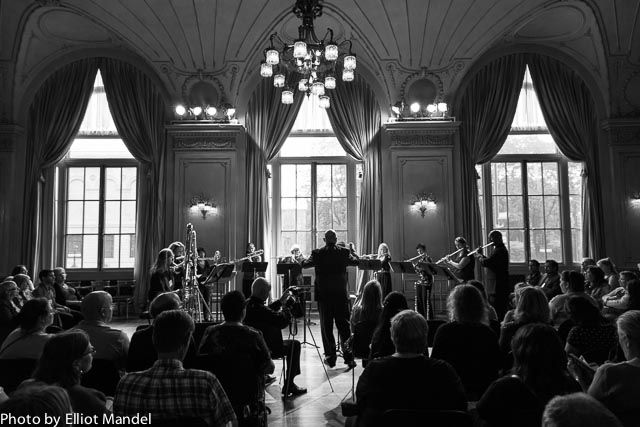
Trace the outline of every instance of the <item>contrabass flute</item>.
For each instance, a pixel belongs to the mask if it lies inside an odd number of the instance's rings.
[[[479,250],[484,249],[494,244],[491,242],[481,247],[476,249],[468,254],[469,255],[473,255],[479,252]]]

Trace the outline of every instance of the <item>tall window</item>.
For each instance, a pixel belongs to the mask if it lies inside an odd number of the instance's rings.
[[[309,254],[312,249],[323,245],[324,232],[330,228],[336,230],[339,241],[356,241],[357,174],[361,171],[361,166],[348,156],[340,145],[331,128],[326,111],[318,106],[316,97],[312,96],[304,100],[291,133],[273,164],[274,226],[274,237],[278,254],[287,254],[292,244],[298,244],[304,254]]]
[[[137,175],[137,164],[118,135],[109,110],[101,77],[98,73],[89,105],[79,132],[64,160],[58,165],[59,183],[59,227],[61,237],[59,249],[64,267],[71,270],[76,269],[105,270],[110,269],[132,269],[134,265],[135,248]]]
[[[581,176],[582,164],[569,161],[559,151],[547,128],[527,69],[511,131],[502,149],[490,163],[476,167],[480,175],[479,185],[480,203],[484,205],[483,222],[485,228],[502,230],[512,263],[525,263],[532,259],[543,260],[552,259],[565,264],[579,262],[582,241],[581,227],[582,181]]]

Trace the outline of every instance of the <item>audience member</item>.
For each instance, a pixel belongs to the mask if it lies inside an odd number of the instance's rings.
[[[573,393],[567,395],[557,396],[550,400],[544,411],[542,421],[542,427],[622,427],[620,421],[603,405],[595,399],[584,393]]]
[[[287,306],[283,310],[283,304],[290,296],[289,292],[285,292],[280,299],[266,307],[265,303],[270,296],[271,286],[265,278],[257,277],[251,285],[251,296],[247,303],[246,312],[244,323],[261,332],[273,358],[285,357],[286,367],[285,381],[282,391],[284,396],[305,394],[307,390],[296,385],[294,379],[300,372],[300,357],[301,345],[299,341],[294,339],[282,340],[282,329],[288,327],[292,318],[290,310],[291,306]]]
[[[195,329],[195,324],[188,314],[179,310],[169,310],[159,314],[154,323],[153,336],[153,344],[158,354],[158,359],[150,369],[142,372],[127,373],[118,384],[113,407],[114,414],[131,416],[142,413],[151,413],[151,420],[176,420],[175,425],[181,425],[180,419],[198,417],[202,419],[210,426],[225,426],[237,420],[225,392],[214,375],[205,371],[183,368],[182,361],[185,355]]]
[[[583,275],[576,271],[564,270],[561,275],[560,287],[561,287],[563,293],[552,298],[549,303],[552,324],[556,327],[560,327],[569,317],[566,307],[566,303],[570,298],[575,296],[584,298],[591,302],[594,306],[598,307],[598,303],[590,296],[585,293],[585,280]]]
[[[605,279],[605,276],[603,270],[596,266],[589,266],[586,268],[586,272],[585,276],[587,281],[587,293],[590,295],[602,306],[602,297],[611,291],[608,283]]]
[[[18,325],[17,316],[20,310],[13,301],[18,293],[18,285],[13,281],[5,281],[0,284],[0,344]]]
[[[392,355],[395,350],[391,337],[390,327],[391,325],[391,318],[401,311],[408,309],[407,301],[404,295],[397,291],[393,291],[384,298],[382,313],[373,335],[371,345],[371,351],[369,359],[388,356]]]
[[[75,327],[86,332],[96,350],[95,359],[111,360],[121,372],[124,372],[126,366],[127,354],[129,346],[129,339],[126,333],[121,330],[109,327],[108,324],[112,319],[112,298],[110,294],[104,291],[94,291],[85,296],[82,301],[81,308],[85,319]]]
[[[576,297],[572,297],[567,302],[567,310],[574,325],[568,334],[565,348],[566,352],[579,356],[583,355],[590,362],[602,363],[614,349],[618,341],[617,333],[615,325],[605,320],[597,307],[584,298]]]
[[[357,425],[362,427],[382,426],[381,416],[386,409],[457,410],[466,411],[467,404],[462,384],[454,369],[446,362],[425,357],[428,328],[426,320],[418,313],[410,310],[404,310],[394,316],[390,322],[390,335],[396,351],[390,356],[370,361],[359,379],[356,390],[356,399],[359,413]]]
[[[558,265],[557,261],[553,260],[545,260],[545,273],[540,282],[540,287],[544,292],[548,300],[550,300],[557,295],[562,293],[560,286],[560,276],[558,272]]]
[[[53,417],[59,420],[57,427],[70,427],[74,425],[67,422],[66,416],[73,412],[68,394],[63,388],[56,386],[34,386],[26,389],[17,391],[12,395],[10,399],[0,404],[0,414],[9,414],[14,417],[38,417],[40,421],[39,426],[52,425],[44,420],[46,416]],[[13,425],[13,422],[8,422],[7,425]]]
[[[506,426],[532,427],[540,426],[543,410],[547,402],[555,396],[580,391],[580,386],[569,374],[566,367],[567,359],[556,331],[549,324],[537,323],[529,323],[518,329],[511,343],[514,362],[512,373],[497,380],[491,384],[478,403],[476,408],[481,418],[487,422],[489,427]]]
[[[445,361],[452,365],[461,379],[465,389],[468,400],[477,401],[487,388],[498,376],[498,372],[501,365],[501,355],[497,336],[486,324],[487,316],[485,302],[477,288],[471,285],[463,284],[455,287],[449,295],[447,302],[447,306],[451,322],[440,326],[436,332],[431,357]]]
[[[540,265],[539,261],[535,259],[531,259],[528,264],[528,273],[525,278],[525,283],[530,286],[539,286],[542,279],[542,276],[540,270]]]
[[[596,262],[594,259],[590,258],[584,258],[581,262],[581,273],[586,277],[587,272],[587,268],[590,266],[596,266]]]
[[[242,323],[246,313],[244,294],[236,290],[224,295],[221,300],[221,308],[224,318],[224,323],[207,327],[199,348],[199,355],[205,355],[206,364],[211,367],[210,371],[214,372],[224,388],[233,407],[240,426],[249,426],[264,415],[264,377],[274,372],[275,366],[271,358],[269,350],[261,333],[255,329]]]
[[[28,270],[26,266],[24,265],[16,265],[12,270],[10,274],[10,276],[15,276],[19,274],[29,275],[28,274]]]
[[[597,261],[596,265],[602,269],[604,273],[604,277],[608,284],[611,290],[616,289],[619,285],[619,276],[615,266],[611,260],[611,259],[607,257]]]
[[[76,325],[76,324],[83,319],[79,312],[78,312],[58,303],[54,286],[55,280],[55,274],[53,270],[43,269],[39,273],[38,277],[40,281],[38,285],[32,293],[33,297],[43,297],[50,301],[51,305],[54,309],[59,321],[58,325],[64,329],[68,329]]]
[[[61,305],[77,310],[80,309],[80,300],[75,289],[66,283],[66,277],[67,277],[65,269],[61,267],[57,267],[54,269],[55,279],[54,286],[56,294],[56,302]]]
[[[174,255],[171,249],[166,248],[159,251],[156,261],[150,271],[150,285],[148,293],[148,298],[150,302],[161,293],[173,291],[174,287]]]
[[[501,319],[501,325],[514,321],[515,311],[519,301],[522,290],[526,288],[531,287],[525,282],[519,282],[514,285],[514,291],[510,295],[510,300],[509,305],[510,309],[506,312],[504,317]]]
[[[485,307],[487,314],[488,325],[493,328],[492,323],[497,322],[496,325],[497,331],[499,328],[499,320],[496,311],[493,306],[489,303],[485,288],[482,282],[478,280],[470,280],[465,283],[473,286],[480,291],[482,297],[485,304]]]
[[[33,298],[34,285],[29,276],[25,274],[18,274],[14,276],[14,281],[18,287],[18,294],[14,299],[14,303],[20,308],[29,300]]]
[[[67,391],[74,412],[90,416],[97,415],[102,425],[102,414],[107,413],[105,395],[99,391],[80,385],[82,375],[91,369],[95,350],[91,344],[88,336],[84,331],[76,330],[71,330],[53,336],[46,342],[32,379],[24,382],[19,389],[30,388],[37,384],[59,385]]]
[[[363,290],[354,304],[351,314],[350,321],[352,334],[357,323],[364,321],[369,321],[375,323],[377,326],[382,310],[382,293],[380,283],[376,280],[371,280],[364,285]]]
[[[6,338],[0,348],[0,359],[18,359],[22,358],[31,359],[39,359],[41,355],[45,343],[50,339],[52,335],[46,333],[45,329],[52,324],[54,312],[50,302],[44,298],[34,298],[26,303],[18,315],[17,319],[19,327],[11,332]]]
[[[629,301],[630,299],[628,283],[634,280],[637,280],[635,273],[628,271],[622,271],[619,275],[619,282],[620,286],[614,289],[606,295],[602,297],[603,309],[603,314],[610,316],[615,317],[621,314],[625,311],[629,309]],[[636,292],[636,285],[632,285],[633,290],[630,292]]]

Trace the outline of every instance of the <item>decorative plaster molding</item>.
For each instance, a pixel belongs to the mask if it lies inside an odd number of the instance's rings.
[[[601,128],[610,134],[609,146],[632,145],[640,145],[640,120],[636,119],[615,119],[602,122]]]
[[[213,88],[217,91],[219,98],[218,102],[220,105],[227,102],[227,99],[224,87],[220,81],[215,77],[213,73],[205,73],[201,70],[198,70],[197,74],[191,74],[187,77],[183,83],[181,90],[182,90],[182,98],[184,102],[188,102],[189,98],[189,93],[191,89],[196,83],[201,82],[206,82],[211,84]],[[214,105],[218,107],[219,105]]]
[[[36,0],[36,3],[43,7],[47,6],[50,7],[60,7],[61,5],[61,0]]]
[[[453,145],[453,142],[449,133],[442,133],[438,134],[422,132],[405,132],[401,133],[392,133],[390,137],[391,147],[420,146],[425,146],[434,145],[438,146],[449,145]]]
[[[212,136],[205,136],[200,135],[193,137],[183,137],[175,136],[173,142],[173,150],[220,150],[222,149],[227,150],[236,148],[236,136],[224,136],[220,135]]]

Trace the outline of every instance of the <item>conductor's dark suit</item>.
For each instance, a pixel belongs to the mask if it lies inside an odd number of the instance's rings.
[[[335,361],[336,355],[336,346],[333,331],[333,323],[334,319],[340,337],[343,343],[350,337],[350,333],[346,267],[350,265],[357,265],[358,261],[353,257],[348,249],[328,243],[325,247],[313,250],[309,258],[302,263],[304,268],[315,267],[316,277],[316,297],[318,305],[324,352],[327,359]],[[344,353],[345,363],[353,359],[351,353]]]

